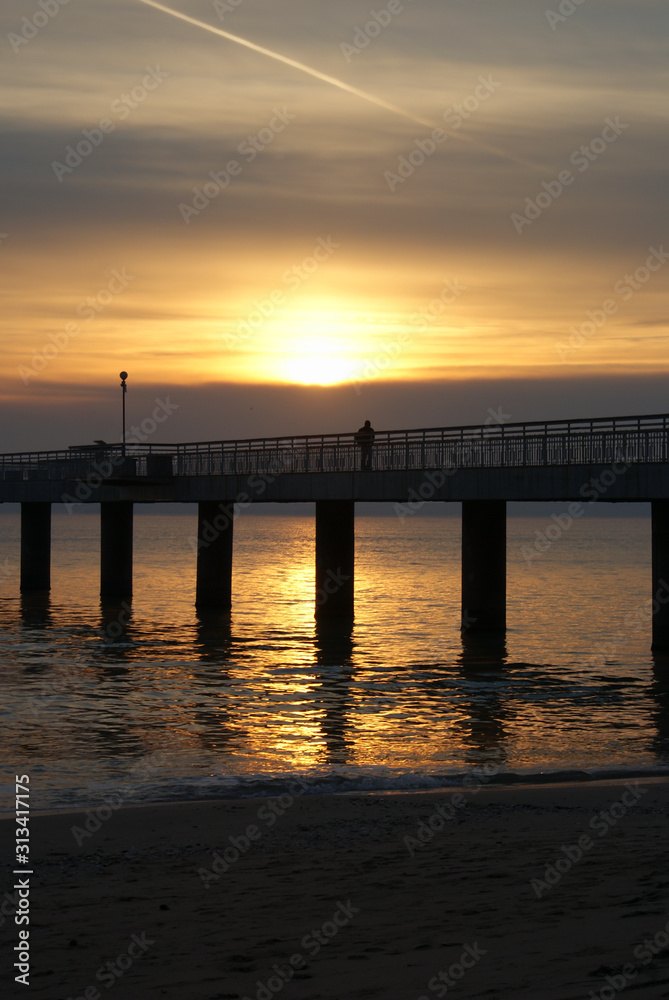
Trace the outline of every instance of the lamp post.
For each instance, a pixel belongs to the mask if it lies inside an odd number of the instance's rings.
[[[125,399],[127,390],[126,381],[128,377],[128,372],[122,371],[119,376],[121,380],[122,396],[122,456],[125,457],[126,435],[126,403]]]

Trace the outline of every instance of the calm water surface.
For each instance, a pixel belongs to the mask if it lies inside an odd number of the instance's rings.
[[[430,787],[456,781],[482,761],[494,760],[501,773],[522,778],[555,772],[640,771],[669,768],[669,674],[650,655],[650,523],[646,518],[579,520],[529,565],[520,550],[553,523],[550,519],[508,519],[508,630],[505,640],[464,645],[459,633],[460,519],[358,517],[356,525],[356,619],[352,630],[317,630],[313,620],[314,524],[310,517],[240,516],[235,525],[234,608],[230,617],[198,618],[194,612],[195,516],[136,516],[135,593],[131,607],[100,607],[97,516],[56,514],[54,518],[52,591],[48,600],[18,595],[18,517],[2,516],[0,603],[3,785],[7,791],[15,773],[31,773],[34,809],[99,803],[113,791],[129,802],[229,794],[276,793],[297,773],[315,790]]]

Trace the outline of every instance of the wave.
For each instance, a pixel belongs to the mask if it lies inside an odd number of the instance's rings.
[[[115,807],[225,799],[276,798],[283,796],[361,794],[396,794],[437,792],[454,788],[477,786],[523,786],[622,780],[637,778],[669,778],[669,767],[619,767],[603,769],[497,770],[488,761],[468,770],[441,774],[421,774],[413,772],[347,774],[343,773],[248,775],[179,779],[168,778],[129,785],[98,784],[84,788],[58,789],[31,795],[31,805],[34,812],[57,810],[87,810],[109,803]],[[13,801],[13,787],[2,787],[4,801]],[[0,816],[11,816],[11,810],[1,809]]]

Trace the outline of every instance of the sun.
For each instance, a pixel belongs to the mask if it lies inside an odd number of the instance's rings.
[[[351,380],[355,375],[356,361],[340,354],[340,344],[328,337],[313,337],[297,343],[293,349],[293,356],[285,359],[283,366],[283,374],[287,381],[305,385],[319,385],[324,386],[333,385]]]
[[[276,364],[275,379],[294,384],[329,386],[356,380],[361,364],[361,346],[359,332],[345,317],[333,315],[322,310],[308,311],[285,319],[274,328]]]

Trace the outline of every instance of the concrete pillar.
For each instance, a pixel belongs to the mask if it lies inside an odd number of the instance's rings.
[[[319,619],[354,619],[354,559],[355,543],[354,520],[354,500],[332,501],[316,501],[316,578],[315,617]]]
[[[234,504],[214,501],[206,501],[198,503],[198,540],[196,594],[196,607],[224,610],[230,609],[232,601],[232,564],[233,544]]]
[[[39,591],[48,591],[50,587],[51,525],[51,504],[47,502],[21,502],[21,511],[20,590],[24,592]]]
[[[133,503],[126,501],[114,502],[109,501],[100,503],[101,524],[101,596],[107,598],[128,597],[132,595],[133,545]]]
[[[469,500],[462,503],[462,629],[469,631],[503,630],[506,626],[506,502],[502,500]]]
[[[653,500],[651,504],[652,524],[652,650],[659,652],[669,651],[669,500]]]

